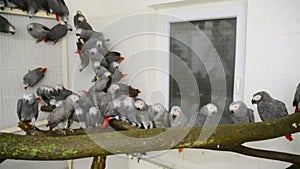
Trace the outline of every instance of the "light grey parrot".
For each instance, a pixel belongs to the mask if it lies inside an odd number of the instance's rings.
[[[15,28],[7,19],[0,15],[0,32],[15,34],[16,29]]]
[[[53,96],[54,89],[53,87],[45,85],[41,86],[38,87],[36,92],[39,97],[48,105],[50,105],[50,101],[55,98]]]
[[[292,104],[294,108],[295,106],[295,112],[298,112],[299,111],[299,107],[298,106],[300,102],[300,83],[299,83],[296,89],[294,96],[293,104]]]
[[[29,16],[29,18],[30,18],[36,14],[39,10],[39,5],[37,1],[38,0],[25,0],[27,7],[27,12]]]
[[[258,113],[262,121],[266,121],[278,119],[284,117],[288,115],[287,109],[285,104],[281,101],[275,99],[270,96],[270,94],[265,91],[261,91],[254,94],[251,102],[253,103],[251,104],[257,104],[257,107]],[[286,135],[285,137],[290,141],[294,140],[293,139],[291,135]]]
[[[92,91],[100,92],[107,87],[107,85],[111,77],[111,73],[107,72],[105,72],[102,76],[102,77],[97,80],[89,90],[94,90]]]
[[[188,121],[185,115],[182,110],[179,106],[173,106],[170,111],[169,115],[170,127],[175,128],[183,127],[187,127],[187,123]]]
[[[198,113],[197,113],[195,118],[191,118],[189,125],[196,126],[213,125],[218,125],[220,120],[219,120],[220,118],[218,113],[218,109],[217,106],[211,103],[209,103],[201,107],[201,108]]]
[[[51,28],[49,33],[48,34],[44,39],[44,41],[45,43],[49,41],[53,41],[54,42],[53,45],[57,43],[59,40],[60,39],[64,37],[64,35],[65,37],[68,31],[72,31],[72,28],[70,24],[63,24],[65,25],[58,23],[58,24]]]
[[[38,103],[39,99],[34,95],[36,94],[30,93],[25,93],[24,95],[23,93],[23,98],[18,100],[17,105],[17,114],[20,121],[29,122],[31,122],[32,126],[35,126],[35,121],[37,120],[38,116]]]
[[[137,99],[135,102],[135,107],[137,111],[137,122],[142,125],[140,126],[145,129],[149,129],[153,128],[154,124],[153,126],[154,112],[152,106],[146,104],[144,100],[140,99]]]
[[[77,28],[76,32],[76,36],[79,36],[82,40],[83,38],[84,43],[85,42],[96,32],[92,30],[87,30],[79,28]]]
[[[87,20],[80,10],[77,10],[76,15],[74,15],[73,19],[75,28],[77,29],[92,30],[93,30],[91,25],[87,22]]]
[[[55,13],[56,15],[56,19],[58,22],[60,16],[62,20],[66,23],[68,22],[69,10],[64,0],[48,0],[48,5],[50,9],[51,13]]]
[[[248,108],[244,102],[240,101],[234,101],[236,102],[232,102],[229,106],[229,110],[231,113],[231,117],[234,123],[236,124],[245,123],[249,123],[254,122],[254,114],[252,109]]]
[[[86,115],[85,124],[87,128],[100,127],[104,120],[99,109],[95,107],[90,107],[90,108],[87,114]]]
[[[50,29],[46,26],[39,23],[31,23],[27,25],[27,30],[32,37],[36,39],[37,39],[37,43],[41,41],[47,36],[50,31]]]
[[[156,103],[152,105],[152,107],[154,111],[154,119],[153,119],[155,127],[158,128],[163,128],[170,127],[169,117],[169,113],[164,106],[160,103]]]
[[[43,68],[39,67],[40,68],[37,68],[31,71],[29,69],[29,72],[23,76],[23,84],[25,85],[25,89],[30,86],[31,87],[32,87],[36,84],[45,76],[45,72],[47,71],[47,68]]]
[[[79,96],[74,94],[72,94],[66,98],[66,100],[60,102],[62,102],[61,106],[56,107],[53,111],[48,117],[47,120],[48,120],[48,124],[46,126],[50,128],[50,130],[52,130],[56,127],[61,123],[63,122],[67,122],[71,119],[73,114],[75,110],[74,106],[75,102],[79,100]]]
[[[88,116],[89,110],[92,107],[94,107],[94,103],[92,98],[91,98],[89,93],[85,91],[83,92],[81,92],[79,99],[74,103],[75,115],[76,115],[79,122],[81,126],[81,127],[86,128],[86,117]]]

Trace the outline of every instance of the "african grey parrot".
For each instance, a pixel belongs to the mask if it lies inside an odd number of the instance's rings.
[[[24,95],[23,93],[23,98],[18,100],[17,105],[17,114],[20,121],[24,121],[26,122],[31,121],[33,127],[34,125],[35,127],[35,121],[37,120],[38,116],[38,98],[36,98],[35,94],[31,93],[25,93]]]
[[[8,6],[12,8],[17,8],[23,11],[26,11],[27,9],[27,5],[25,1],[26,0],[7,0]]]
[[[105,72],[93,85],[89,90],[91,90],[99,92],[104,91],[102,90],[106,88],[109,81],[111,77],[111,73],[109,72]]]
[[[112,52],[111,51],[107,52],[104,56],[104,58],[101,62],[101,65],[107,68],[108,68],[111,63],[114,62],[121,63],[125,58],[121,56],[122,55],[118,52]]]
[[[199,111],[196,115],[196,117],[193,125],[196,126],[212,125],[216,125],[218,124],[220,120],[218,112],[217,106],[211,103],[207,103],[209,104],[204,105]]]
[[[65,100],[69,95],[74,94],[73,92],[65,88],[63,85],[59,84],[60,85],[56,85],[53,89],[54,89],[52,93],[53,98],[56,100]]]
[[[158,128],[163,128],[170,127],[169,117],[169,113],[163,105],[159,103],[156,103],[152,105],[152,107],[154,111],[154,119],[153,119],[155,127]]]
[[[76,15],[74,15],[73,19],[75,28],[77,29],[92,30],[93,30],[91,26],[87,21],[87,20],[80,10],[77,10]]]
[[[102,77],[102,76],[105,72],[109,72],[106,68],[100,65],[100,62],[94,62],[93,65],[93,69],[95,73],[95,77],[93,78],[92,82],[94,82],[100,78],[98,77]]]
[[[145,129],[150,129],[154,127],[153,124],[154,112],[152,106],[148,105],[147,105],[145,101],[141,99],[137,99],[135,102],[135,107],[137,111],[136,115],[138,123],[142,125],[140,126]]]
[[[76,36],[79,36],[83,41],[84,42],[85,42],[96,32],[92,30],[87,30],[79,28],[76,30]]]
[[[42,100],[48,105],[50,105],[50,101],[54,98],[53,96],[54,88],[50,86],[44,85],[42,86],[40,86],[38,87],[36,92],[39,97],[41,97]]]
[[[102,115],[101,114],[100,110],[96,107],[92,106],[94,107],[90,107],[90,108],[87,114],[86,113],[85,124],[87,128],[100,127],[104,120]]]
[[[90,49],[95,48],[103,55],[105,55],[107,52],[108,51],[107,44],[106,44],[108,40],[103,34],[102,32],[97,32],[93,33],[90,37],[84,44],[82,48],[82,52],[84,52]]]
[[[7,19],[0,15],[0,32],[15,34],[15,30],[16,32],[15,28]]]
[[[295,106],[295,112],[298,112],[299,111],[299,107],[298,106],[300,102],[300,82],[297,87],[294,95],[293,106],[294,108]]]
[[[39,67],[40,68],[37,68],[31,71],[30,72],[30,69],[28,73],[24,75],[23,80],[23,84],[25,85],[25,89],[27,89],[28,86],[32,87],[37,83],[45,76],[45,72],[47,71],[47,68],[43,68]]]
[[[175,128],[182,127],[186,127],[187,125],[187,119],[181,108],[178,106],[173,106],[170,111],[169,116],[170,127]]]
[[[37,43],[41,41],[47,36],[50,31],[50,29],[46,26],[42,24],[38,23],[31,23],[27,25],[27,30],[32,37],[36,39],[37,39]]]
[[[4,9],[7,5],[7,1],[5,0],[0,0],[0,10],[4,10]]]
[[[231,117],[234,123],[236,124],[245,123],[249,123],[254,122],[254,114],[252,109],[248,108],[244,102],[240,101],[234,101],[236,102],[232,102],[229,107],[229,111],[231,112]]]
[[[260,117],[262,121],[266,121],[278,119],[284,117],[288,115],[287,109],[285,104],[282,102],[271,97],[270,94],[265,91],[261,91],[259,92],[254,94],[252,100],[252,104],[257,104],[257,109]],[[294,140],[293,139],[291,135],[286,135],[286,138],[290,141]]]
[[[82,91],[79,98],[74,104],[75,114],[77,117],[79,124],[80,122],[81,127],[86,128],[86,122],[85,124],[86,117],[89,112],[89,109],[94,106],[94,104],[93,100],[90,95],[89,92],[85,91]]]
[[[68,22],[69,10],[64,0],[48,0],[48,5],[50,9],[51,12],[56,14],[56,19],[58,22],[60,16],[62,20],[66,23]]]
[[[51,28],[49,33],[48,34],[44,39],[44,42],[51,41],[55,42],[53,44],[53,45],[57,43],[59,40],[60,39],[64,37],[67,33],[68,31],[72,31],[72,28],[70,24],[64,24],[64,25],[59,23],[58,24]]]
[[[135,100],[131,97],[125,97],[125,100],[124,98],[123,103],[119,109],[120,110],[118,110],[121,117],[121,120],[124,115],[126,120],[126,121],[135,126],[137,126],[138,123],[137,118],[137,109],[136,111],[134,104],[135,106]]]
[[[39,0],[25,0],[27,7],[27,9],[26,9],[28,13],[29,17],[30,18],[36,14],[39,10],[39,5],[37,1]]]
[[[48,116],[47,121],[48,119],[48,124],[45,126],[49,126],[50,130],[54,129],[59,124],[63,122],[66,122],[71,119],[74,112],[75,111],[74,106],[75,102],[79,99],[79,96],[72,94],[65,99],[67,100],[62,101],[62,105],[55,108],[52,113]]]

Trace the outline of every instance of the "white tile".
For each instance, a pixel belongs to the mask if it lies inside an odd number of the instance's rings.
[[[269,60],[270,42],[269,37],[268,35],[248,34],[247,40],[246,57],[246,64],[245,68],[246,68],[245,72],[258,73],[263,73],[268,71]]]
[[[278,35],[272,35],[271,38],[270,54],[269,65],[270,70],[269,70],[271,74],[278,73],[288,74],[289,75],[300,74],[299,64],[300,62],[300,58],[299,56],[300,50],[299,46],[300,42],[300,34],[282,34]]]
[[[274,33],[299,33],[300,31],[300,17],[299,13],[300,7],[300,1],[298,0],[272,0],[271,17],[271,32]]]
[[[271,8],[270,3],[271,5],[271,0],[251,0],[249,1],[248,2],[248,6],[247,25],[247,29],[248,33],[268,33],[270,28],[270,10]]]

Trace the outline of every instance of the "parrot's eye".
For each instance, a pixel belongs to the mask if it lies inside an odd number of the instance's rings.
[[[258,101],[261,99],[261,95],[255,95],[253,98],[253,100]]]

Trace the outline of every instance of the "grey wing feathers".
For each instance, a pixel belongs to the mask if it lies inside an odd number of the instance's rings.
[[[17,103],[17,113],[19,120],[21,120],[22,106],[23,102],[22,99],[19,99]]]
[[[250,124],[251,122],[255,122],[254,115],[254,111],[253,110],[248,108],[248,114]]]
[[[258,108],[258,112],[263,115],[261,117],[263,121],[268,120],[272,120],[284,117],[284,116],[288,115],[287,110],[284,104],[284,103],[281,102],[277,100],[272,100],[274,101],[267,102],[263,102],[259,104]]]

